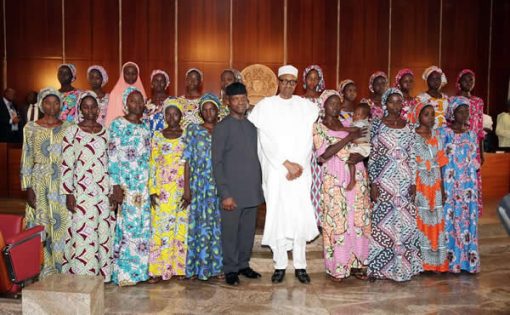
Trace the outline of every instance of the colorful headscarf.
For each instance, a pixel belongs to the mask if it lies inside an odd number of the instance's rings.
[[[174,107],[178,109],[179,109],[179,111],[183,112],[183,108],[186,106],[187,102],[185,98],[168,98],[164,101],[163,108],[163,114],[165,117],[166,113],[166,109],[170,107]]]
[[[159,74],[163,75],[166,81],[165,88],[166,90],[170,84],[170,80],[169,76],[165,71],[158,69],[154,70],[153,70],[150,77],[151,83],[154,77],[155,76]]]
[[[338,92],[343,95],[344,94],[344,90],[347,85],[351,84],[355,84],[356,83],[352,80],[350,79],[346,79],[342,81],[339,84],[338,88]]]
[[[107,73],[105,69],[102,66],[98,65],[91,65],[87,70],[87,77],[88,77],[91,71],[94,70],[98,71],[101,75],[102,76],[102,80],[101,87],[105,86],[108,82],[109,78]]]
[[[306,78],[310,71],[314,70],[317,71],[319,78],[319,82],[317,86],[316,87],[316,92],[322,92],[325,88],[325,82],[323,72],[321,67],[317,65],[309,65],[303,72],[303,87],[306,91],[307,87],[306,82]]]
[[[419,124],[419,116],[422,110],[429,106],[433,106],[432,104],[424,102],[417,102],[417,103],[413,110],[412,115],[412,122],[418,124]]]
[[[422,79],[425,81],[427,81],[429,76],[434,72],[438,72],[441,76],[441,88],[445,86],[447,83],[447,79],[442,69],[436,66],[430,66],[424,71],[422,75]]]
[[[326,101],[332,96],[336,95],[337,96],[341,99],[342,99],[342,97],[336,90],[330,89],[326,89],[328,90],[324,90],[318,99],[320,108],[323,110],[325,106]]]
[[[227,68],[222,71],[222,74],[226,72],[231,72],[234,76],[234,82],[238,82],[242,83],[243,81],[243,77],[240,71],[234,68]]]
[[[399,70],[397,74],[396,75],[394,85],[395,88],[401,89],[400,82],[400,81],[404,76],[409,74],[410,75],[414,77],[414,74],[411,69],[407,68],[406,68]]]
[[[458,91],[462,91],[461,90],[460,82],[462,77],[467,74],[471,74],[473,77],[473,85],[470,91],[474,88],[475,84],[475,72],[470,69],[463,69],[458,75],[456,81],[456,87]]]
[[[211,93],[206,93],[200,98],[199,103],[199,110],[201,111],[204,104],[209,103],[209,102],[214,104],[218,109],[219,111],[221,104],[221,103],[217,96],[215,94]]]
[[[204,79],[204,76],[202,71],[200,69],[196,68],[191,68],[187,70],[185,74],[185,78],[187,78],[187,77],[191,72],[195,71],[195,72],[199,73],[201,81],[205,80]]]
[[[59,71],[61,67],[66,67],[71,70],[72,78],[71,82],[73,82],[75,81],[77,77],[77,73],[76,66],[74,64],[66,63],[65,64],[61,64],[58,68]]]
[[[386,116],[388,114],[387,109],[387,102],[390,96],[394,94],[398,94],[399,95],[403,98],[404,97],[402,91],[401,93],[400,89],[394,88],[388,88],[384,93],[381,100],[381,106],[384,112],[384,116]]]
[[[88,90],[90,91],[83,91],[78,98],[77,103],[77,112],[78,122],[80,122],[83,120],[83,116],[81,112],[81,104],[84,98],[89,97],[93,97],[99,105],[97,98],[97,96],[95,92]]]
[[[37,105],[39,109],[43,114],[44,112],[42,106],[43,100],[47,97],[51,95],[56,96],[59,100],[61,107],[63,106],[61,93],[59,91],[52,87],[47,87],[42,89],[41,89],[38,94],[37,101]]]
[[[373,84],[376,78],[381,77],[383,77],[386,81],[386,88],[388,85],[388,76],[382,71],[378,71],[374,73],[370,76],[369,83],[369,88],[370,92],[374,93]]]
[[[123,115],[124,108],[123,99],[123,94],[128,87],[135,87],[141,92],[144,99],[146,98],[146,94],[142,83],[140,77],[140,71],[138,65],[135,63],[130,61],[125,63],[122,67],[121,71],[120,76],[113,89],[110,94],[105,121],[105,126],[109,126],[112,120],[118,117]],[[138,72],[138,76],[136,82],[132,85],[128,84],[124,79],[123,73],[124,69],[128,66],[134,66]]]
[[[143,95],[141,91],[137,88],[133,86],[128,86],[130,87],[127,87],[122,96],[123,109],[124,113],[128,113],[127,102],[128,96],[136,92],[138,92],[141,94],[142,94],[143,103],[145,103],[145,100]]]
[[[454,96],[449,98],[448,107],[446,113],[446,118],[449,122],[454,120],[454,115],[455,111],[459,106],[464,105],[469,106],[471,101],[467,98],[463,96]]]

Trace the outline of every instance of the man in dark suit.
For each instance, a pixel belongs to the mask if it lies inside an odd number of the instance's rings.
[[[235,285],[239,284],[239,274],[249,278],[258,278],[262,275],[250,268],[249,263],[255,235],[257,208],[263,201],[261,170],[257,153],[257,131],[254,125],[246,118],[245,114],[248,108],[248,102],[246,88],[242,83],[233,83],[226,87],[227,98],[230,110],[230,114],[221,121],[214,129],[212,140],[212,151],[213,171],[221,201],[222,246],[223,252],[223,261],[226,284]]]
[[[15,94],[15,90],[11,88],[7,88],[4,92],[3,96],[0,100],[0,142],[8,142],[12,143],[21,142],[21,117],[18,112],[14,104]]]
[[[35,121],[39,119],[43,116],[39,109],[37,105],[37,99],[38,93],[34,91],[30,91],[27,95],[25,101],[25,105],[24,105],[22,110],[23,116],[23,122],[26,123],[30,121]]]

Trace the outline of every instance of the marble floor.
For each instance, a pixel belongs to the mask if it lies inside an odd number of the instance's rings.
[[[350,278],[338,283],[330,281],[323,272],[319,241],[308,246],[309,269],[312,281],[308,286],[299,283],[290,268],[283,283],[276,285],[271,283],[271,252],[255,244],[254,249],[253,267],[262,272],[262,278],[255,280],[241,278],[241,284],[236,287],[227,286],[222,280],[201,281],[197,280],[172,280],[152,285],[145,283],[132,287],[118,287],[109,284],[105,286],[105,314],[307,314],[467,314],[510,314],[510,238],[505,233],[491,210],[480,221],[480,249],[482,272],[478,275],[424,274],[416,277],[411,281],[403,283],[381,280],[373,283]],[[0,299],[0,314],[21,314],[21,300]]]

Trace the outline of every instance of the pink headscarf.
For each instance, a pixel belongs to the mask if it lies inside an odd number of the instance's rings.
[[[411,69],[407,68],[405,68],[400,70],[399,70],[395,78],[394,87],[401,89],[400,82],[400,81],[404,76],[409,74],[410,75],[414,78],[414,74]]]
[[[386,83],[386,88],[388,85],[388,76],[382,71],[377,71],[370,76],[369,81],[369,88],[370,92],[374,93],[374,91],[373,84],[376,78],[381,77],[385,79]]]
[[[457,91],[459,91],[461,90],[460,81],[462,77],[466,74],[471,74],[473,77],[473,84],[472,89],[474,88],[475,84],[475,72],[470,69],[463,69],[458,75],[456,81],[456,85]]]
[[[138,66],[136,63],[129,61],[124,64],[121,71],[120,76],[118,80],[110,94],[108,106],[106,115],[105,120],[105,126],[109,126],[111,122],[116,118],[124,114],[123,109],[123,94],[129,86],[136,87],[142,94],[144,99],[146,99],[146,94],[140,78],[140,71]],[[138,76],[136,82],[132,85],[128,84],[124,79],[123,73],[125,68],[130,65],[135,66],[138,72]]]

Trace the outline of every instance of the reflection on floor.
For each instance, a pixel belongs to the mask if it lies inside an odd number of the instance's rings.
[[[120,288],[112,285],[105,285],[105,306],[107,314],[206,314],[217,313],[232,314],[243,313],[266,314],[434,314],[510,314],[510,239],[500,225],[495,212],[497,201],[486,202],[484,215],[480,220],[480,246],[482,271],[479,275],[423,274],[406,283],[397,283],[389,281],[379,281],[372,283],[351,278],[339,283],[332,282],[323,273],[320,248],[317,244],[309,245],[309,265],[312,281],[311,285],[302,285],[295,279],[292,268],[288,270],[283,284],[274,285],[270,282],[271,256],[267,249],[254,248],[256,264],[263,273],[262,279],[252,280],[241,278],[241,284],[237,287],[229,287],[219,280],[212,280],[205,282],[197,280],[172,280],[152,285],[144,283],[133,287]],[[21,314],[20,301],[0,299],[0,314]],[[10,208],[23,204],[11,200]],[[0,200],[0,213],[5,206],[4,202]]]

